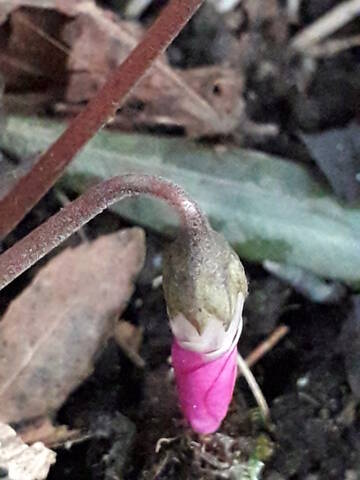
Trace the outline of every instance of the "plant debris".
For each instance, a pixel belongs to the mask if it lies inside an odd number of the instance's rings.
[[[71,115],[80,111],[84,102],[90,99],[104,82],[109,73],[124,60],[143,35],[142,27],[132,22],[118,20],[116,16],[97,7],[94,2],[66,2],[62,4],[52,2],[41,5],[37,2],[23,1],[6,10],[11,29],[7,34],[7,26],[3,24],[3,36],[0,29],[0,70],[5,72],[6,94],[4,100],[8,110],[20,112],[31,111],[44,112],[48,107],[60,113]],[[163,57],[128,98],[126,103],[113,120],[113,125],[129,130],[141,128],[153,128],[158,125],[184,131],[191,135],[217,134],[230,132],[244,116],[244,107],[241,97],[242,82],[235,70],[215,68],[183,72],[172,68]],[[221,95],[214,94],[215,85],[223,85]],[[31,51],[26,47],[31,44]]]
[[[360,465],[359,298],[360,279],[359,148],[360,45],[359,0],[206,0],[198,13],[127,98],[126,103],[106,119],[108,125],[68,167],[60,182],[0,244],[2,252],[95,182],[130,171],[164,176],[182,185],[205,210],[213,227],[224,234],[244,259],[250,294],[244,305],[244,330],[237,349],[251,367],[270,409],[271,425],[265,425],[243,377],[239,375],[229,413],[216,435],[203,437],[189,431],[178,406],[170,357],[171,338],[160,281],[163,247],[178,226],[175,216],[166,206],[143,198],[115,205],[85,227],[84,243],[129,225],[140,224],[147,228],[147,259],[136,284],[128,278],[128,303],[108,318],[104,309],[102,339],[96,340],[77,382],[69,383],[67,393],[51,383],[51,388],[63,394],[54,408],[46,404],[37,417],[17,412],[16,431],[28,445],[39,440],[56,451],[57,460],[48,473],[48,480],[249,480],[359,480]],[[163,0],[6,0],[0,4],[0,200],[9,193],[75,115],[83,111],[110,74],[142,38],[167,2]],[[35,297],[33,276],[50,268],[43,262],[0,292],[1,313],[9,305],[9,313],[30,289]],[[27,311],[15,324],[29,322],[26,333],[12,333],[16,348],[32,339],[32,330],[42,329]],[[36,311],[45,334],[54,319],[46,300],[39,298]],[[0,231],[13,208],[11,202],[0,220]],[[10,329],[6,315],[0,322],[0,332]],[[37,391],[37,376],[25,393]],[[69,359],[68,372],[80,371]],[[91,309],[96,297],[91,288],[89,303]],[[0,395],[0,418],[5,409]],[[69,245],[82,241],[76,235]],[[114,282],[117,272],[104,282]],[[56,308],[62,312],[67,299]],[[13,390],[22,386],[16,379]],[[59,293],[54,279],[54,296]],[[0,359],[4,350],[0,341]]]
[[[40,442],[35,443],[31,446],[26,445],[11,427],[0,422],[0,468],[1,478],[8,480],[41,480],[46,479],[51,465],[55,462],[56,453],[48,449]]]
[[[19,422],[56,412],[73,390],[91,373],[94,357],[113,333],[115,319],[124,309],[133,290],[133,279],[141,268],[144,260],[144,235],[141,229],[134,228],[100,238],[92,243],[65,250],[42,268],[32,283],[9,307],[0,324],[0,419],[4,422]]]

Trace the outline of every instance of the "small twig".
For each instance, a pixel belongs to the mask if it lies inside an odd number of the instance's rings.
[[[243,374],[256,400],[265,420],[269,419],[269,408],[258,384],[250,369],[250,367],[256,363],[268,352],[288,333],[289,329],[287,326],[283,325],[277,328],[273,333],[254,350],[250,354],[245,360],[238,353],[238,377]]]
[[[151,476],[151,480],[157,480],[162,473],[166,466],[168,462],[170,457],[170,453],[167,451],[166,451],[164,456],[160,462],[160,463],[154,466],[153,469],[154,471]]]
[[[264,396],[253,374],[248,366],[242,356],[238,353],[237,359],[238,367],[242,374],[245,378],[252,393],[259,407],[264,420],[268,421],[270,417],[270,411],[268,405]]]
[[[249,368],[250,368],[255,364],[267,353],[289,332],[289,328],[285,324],[275,329],[273,333],[266,339],[261,343],[246,357],[245,361]]]
[[[22,178],[0,203],[0,238],[5,237],[21,220],[53,185],[73,158],[79,151],[109,120],[115,116],[117,110],[123,103],[126,97],[148,70],[156,59],[168,46],[200,6],[204,0],[171,0],[145,35],[143,39],[122,64],[114,70],[104,85],[90,101],[87,106],[71,123],[66,130],[50,148],[42,155],[29,173]]]
[[[305,392],[300,391],[298,394],[299,397],[315,407],[316,408],[320,408],[322,405],[319,401],[307,393]]]
[[[307,50],[314,46],[333,33],[338,30],[360,14],[360,0],[349,0],[338,5],[325,14],[309,26],[293,37],[291,44],[292,48],[302,52],[307,53]]]
[[[152,0],[130,0],[127,5],[125,9],[125,16],[129,18],[137,18],[141,16],[143,12],[147,9],[152,2]]]
[[[178,440],[179,437],[177,436],[173,437],[163,437],[158,439],[155,446],[155,453],[159,453],[162,448],[164,445],[168,445],[172,443],[177,440]]]
[[[360,35],[358,34],[344,38],[340,38],[332,40],[329,40],[318,45],[315,45],[309,49],[307,53],[314,58],[329,57],[333,56],[343,51],[351,48],[360,46]]]
[[[146,362],[144,360],[138,352],[142,343],[143,331],[141,327],[136,327],[129,323],[124,320],[119,320],[121,321],[116,324],[113,335],[116,342],[123,352],[134,365],[142,370],[146,366]]]
[[[299,12],[301,4],[301,0],[287,0],[286,8],[289,21],[293,24],[299,24]]]

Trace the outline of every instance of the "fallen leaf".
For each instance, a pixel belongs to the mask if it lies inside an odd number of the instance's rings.
[[[260,262],[269,260],[305,269],[320,277],[343,281],[360,288],[360,208],[343,206],[327,188],[317,182],[305,167],[268,154],[239,148],[224,149],[220,152],[201,144],[180,139],[169,139],[138,135],[126,135],[102,130],[88,145],[69,166],[62,182],[69,188],[80,192],[95,182],[117,175],[137,172],[163,176],[181,185],[199,204],[210,219],[215,229],[223,233],[235,248],[242,258]],[[62,131],[65,125],[54,122],[12,117],[8,119],[8,128],[0,143],[20,158],[45,149]],[[176,217],[168,206],[148,199],[140,198],[135,200],[119,202],[112,209],[134,222],[139,223],[161,233],[169,234],[176,225]]]
[[[2,472],[2,476],[9,480],[42,480],[47,477],[50,467],[55,461],[56,453],[48,449],[40,442],[35,443],[30,447],[26,445],[11,427],[0,422],[0,468]]]
[[[113,332],[115,317],[123,311],[133,290],[133,279],[142,267],[144,259],[144,233],[140,228],[133,228],[100,238],[92,243],[63,251],[42,268],[30,286],[16,298],[5,313],[0,325],[0,421],[13,422],[44,416],[56,411],[71,393],[92,371],[94,356]]]
[[[29,103],[34,111],[42,111],[50,107],[61,113],[76,113],[85,101],[89,100],[104,82],[109,73],[122,62],[136,45],[144,32],[136,23],[122,21],[115,15],[96,6],[94,2],[47,2],[25,1],[16,3],[18,8],[6,8],[10,28],[0,26],[0,69],[3,73],[6,85],[5,105],[9,111],[23,112],[29,109]],[[117,114],[116,124],[127,129],[163,126],[182,129],[192,136],[230,133],[244,118],[244,102],[242,98],[243,79],[238,71],[216,67],[186,72],[171,68],[164,55],[129,96],[125,105]]]
[[[353,122],[345,127],[327,130],[319,133],[306,134],[302,133],[301,137],[319,168],[324,173],[337,196],[350,202],[353,202],[360,199],[360,127],[357,123]]]
[[[45,91],[50,89],[56,99],[56,92],[60,93],[64,88],[67,53],[54,46],[54,42],[59,42],[59,35],[67,19],[65,15],[48,9],[20,8],[12,11],[7,22],[0,28],[0,70],[4,78],[6,90],[31,91],[41,90]],[[45,40],[49,38],[53,38],[53,42]]]
[[[235,128],[244,116],[244,105],[242,97],[243,80],[240,74],[229,68],[215,67],[183,71],[171,68],[164,55],[154,66],[150,73],[144,78],[129,96],[128,100],[117,116],[115,123],[129,129],[159,125],[178,127],[183,127],[188,134],[196,136],[213,134],[228,133]],[[90,2],[79,9],[79,16],[69,27],[73,33],[72,52],[70,56],[70,69],[74,84],[70,82],[65,100],[72,103],[84,100],[84,85],[89,80],[84,77],[84,57],[89,59],[87,70],[92,76],[92,91],[97,88],[96,83],[100,85],[104,82],[104,75],[121,62],[136,45],[143,33],[137,24],[130,22],[116,22],[108,16],[101,15],[101,11]],[[94,52],[98,52],[99,60],[94,62]],[[76,80],[75,71],[79,72],[80,77]],[[83,25],[81,29],[76,21]],[[79,30],[84,33],[79,36]],[[229,101],[230,93],[232,101]]]
[[[61,12],[69,14],[75,10],[76,6],[82,2],[86,2],[89,0],[78,0],[74,3],[73,0],[1,0],[0,11],[0,25],[7,20],[9,14],[15,10],[19,8],[24,6],[41,8],[46,9],[55,9]]]
[[[53,425],[50,419],[48,417],[39,419],[39,421],[27,423],[24,427],[20,429],[18,433],[23,441],[28,444],[32,444],[39,441],[48,447],[52,448],[76,443],[85,439],[89,438],[89,435],[83,433],[78,430],[69,430],[66,425]]]

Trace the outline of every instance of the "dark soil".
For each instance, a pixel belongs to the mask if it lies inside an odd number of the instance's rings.
[[[59,448],[57,461],[49,476],[50,480],[72,478],[111,479],[122,473],[124,479],[202,479],[245,478],[231,469],[231,465],[244,464],[257,452],[266,462],[262,478],[275,480],[288,479],[355,479],[360,467],[360,419],[355,399],[348,384],[343,355],[342,327],[353,307],[349,297],[337,305],[317,305],[296,294],[258,267],[246,264],[250,285],[250,297],[245,312],[246,324],[239,345],[240,352],[245,356],[278,324],[286,324],[291,328],[287,337],[260,361],[254,372],[271,407],[272,426],[265,428],[256,414],[256,406],[244,380],[239,379],[229,415],[218,433],[210,438],[200,438],[190,432],[184,424],[177,406],[175,391],[168,360],[171,341],[161,288],[154,289],[151,282],[161,271],[162,240],[148,232],[148,251],[146,264],[138,280],[137,289],[123,318],[143,327],[145,335],[141,354],[148,365],[143,371],[135,367],[121,351],[114,341],[110,341],[96,362],[95,372],[68,400],[57,416],[56,421],[87,432],[89,439],[69,448]],[[89,238],[126,226],[114,215],[106,213],[85,228]],[[159,452],[155,453],[155,445],[162,438],[166,438]],[[46,204],[57,206],[51,195]],[[38,207],[40,217],[44,208],[43,204]],[[21,228],[25,231],[28,227],[25,221]],[[33,224],[30,216],[27,223]]]
[[[94,438],[67,451],[60,448],[58,461],[51,473],[49,479],[82,478],[110,478],[109,457],[124,473],[124,479],[205,479],[242,478],[223,465],[247,461],[261,441],[265,439],[265,479],[336,479],[355,478],[360,468],[360,419],[354,398],[347,382],[339,337],[342,325],[350,308],[347,301],[338,306],[323,306],[315,305],[293,293],[281,307],[276,323],[284,323],[290,327],[289,335],[257,365],[255,372],[271,408],[272,424],[269,429],[265,428],[254,414],[255,405],[244,380],[239,380],[230,413],[219,432],[211,438],[201,439],[187,430],[178,411],[173,383],[170,377],[170,367],[167,361],[170,350],[170,338],[161,289],[153,290],[149,281],[157,271],[153,264],[159,260],[159,240],[149,235],[148,242],[150,246],[147,264],[125,317],[145,327],[145,340],[141,353],[148,365],[144,371],[137,370],[111,341],[98,361],[96,372],[69,400],[56,419],[75,427],[90,428]],[[243,355],[255,347],[263,337],[251,323],[256,313],[248,311],[246,315],[247,324],[239,348]],[[170,438],[169,442],[164,442],[159,454],[154,451],[159,438]],[[256,278],[266,278],[266,273],[256,268]],[[138,298],[143,300],[143,306],[138,307]]]
[[[239,466],[247,465],[254,455],[265,462],[262,478],[274,480],[289,479],[357,479],[360,468],[360,418],[358,406],[349,386],[344,359],[344,349],[352,347],[348,343],[344,346],[343,324],[355,310],[350,294],[337,305],[317,305],[298,295],[287,286],[267,274],[262,268],[249,264],[245,266],[250,283],[250,294],[245,310],[245,327],[238,349],[244,357],[279,324],[287,324],[291,333],[258,363],[254,372],[270,405],[272,424],[266,427],[262,424],[254,401],[244,380],[238,381],[230,412],[218,433],[203,439],[189,431],[179,413],[169,359],[171,340],[161,287],[154,289],[151,282],[161,271],[162,247],[164,240],[148,232],[146,264],[138,280],[136,291],[123,318],[144,328],[144,342],[140,352],[147,364],[143,371],[131,363],[114,341],[110,341],[97,360],[95,372],[68,400],[56,417],[57,423],[82,430],[89,438],[69,448],[59,447],[57,461],[50,473],[49,480],[123,478],[127,480],[144,479],[178,480],[183,479],[249,479]],[[116,216],[106,212],[86,226],[86,234],[90,239],[127,225]],[[58,208],[56,199],[51,193],[20,226],[15,235],[23,235],[34,223]],[[33,271],[12,285],[6,302],[30,280]],[[159,439],[164,439],[159,452],[154,451]],[[71,240],[72,245],[81,241],[75,236]]]
[[[152,280],[161,273],[162,239],[148,232],[146,265],[137,283],[137,289],[123,318],[144,328],[144,341],[140,353],[146,362],[144,370],[135,367],[114,342],[110,341],[97,360],[95,372],[68,400],[56,417],[56,422],[83,430],[89,438],[69,448],[59,448],[57,460],[49,475],[49,480],[122,478],[126,480],[237,479],[258,478],[243,471],[254,459],[265,462],[262,478],[270,480],[360,480],[360,414],[357,391],[350,387],[348,354],[357,335],[344,337],[344,324],[353,315],[359,320],[360,314],[354,307],[354,292],[348,291],[338,303],[329,305],[315,304],[272,277],[259,266],[245,265],[250,282],[250,294],[245,311],[245,327],[238,349],[244,357],[281,323],[290,327],[288,335],[255,366],[254,373],[271,408],[271,425],[265,426],[260,419],[255,403],[244,380],[238,381],[230,412],[219,432],[209,438],[200,438],[188,430],[178,409],[169,360],[171,340],[161,288],[153,288]],[[338,1],[304,0],[301,4],[299,24],[286,26],[285,33],[280,33],[278,21],[270,18],[255,24],[238,8],[238,23],[234,26],[227,16],[219,17],[210,6],[205,7],[170,49],[169,58],[178,68],[219,63],[235,37],[241,52],[241,36],[251,27],[247,52],[239,53],[238,67],[245,65],[245,97],[247,114],[253,122],[270,122],[279,126],[279,136],[261,139],[248,135],[244,144],[312,165],[317,176],[323,176],[301,140],[299,132],[315,133],[330,128],[343,126],[358,116],[360,92],[360,49],[353,48],[332,57],[319,60],[304,89],[299,89],[299,77],[305,82],[306,73],[303,61],[296,56],[290,56],[284,47],[290,36],[322,15]],[[10,243],[59,207],[50,193],[9,239]],[[106,213],[85,228],[90,239],[123,226],[124,222],[114,215]],[[1,311],[31,277],[32,272],[13,284],[2,299]],[[140,19],[145,23],[149,23],[164,2],[158,0]],[[358,31],[357,21],[341,33]],[[159,439],[164,439],[157,452],[155,448]],[[236,142],[237,135],[223,141]]]

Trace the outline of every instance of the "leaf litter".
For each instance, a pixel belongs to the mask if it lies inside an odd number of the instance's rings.
[[[72,114],[78,112],[82,102],[89,100],[105,80],[110,71],[123,60],[134,47],[144,31],[137,23],[121,20],[114,15],[97,7],[94,2],[45,2],[25,1],[2,7],[3,19],[7,18],[11,25],[11,32],[7,33],[6,25],[0,26],[1,37],[0,68],[7,86],[7,94],[3,100],[9,111],[44,111],[47,107],[64,114]],[[234,70],[215,67],[199,71],[195,69],[184,72],[170,67],[164,55],[130,95],[125,105],[114,120],[114,125],[127,129],[152,127],[159,125],[185,130],[190,135],[202,135],[228,133],[244,118],[244,105],[241,97],[243,81],[238,82],[239,74]],[[220,84],[228,85],[223,101],[222,95],[214,94],[214,86]],[[30,43],[31,49],[26,48]]]
[[[349,317],[346,298],[338,306],[315,305],[291,290],[291,298],[283,298],[271,319],[272,327],[280,320],[291,325],[291,336],[256,368],[272,404],[272,412],[276,427],[276,442],[279,446],[272,462],[264,469],[265,480],[284,480],[292,476],[302,478],[356,478],[359,464],[359,420],[358,409],[354,394],[358,389],[355,364],[358,327],[353,306]],[[291,36],[295,29],[301,35],[302,27],[317,20],[315,15],[308,12],[321,9],[320,18],[329,8],[329,2],[288,2],[286,8],[294,10],[288,16],[280,15],[280,3],[275,0],[265,7],[261,1],[242,2],[240,7],[230,13],[233,22],[240,13],[246,13],[252,30],[249,35],[245,28],[244,36],[251,36],[250,45],[245,50],[256,68],[247,72],[247,103],[256,107],[263,102],[259,120],[280,121],[281,135],[269,150],[290,158],[298,156],[291,142],[283,152],[281,145],[284,137],[297,136],[299,131],[314,131],[332,126],[339,126],[355,112],[356,104],[353,84],[357,68],[350,74],[349,65],[356,66],[351,57],[358,53],[353,50],[329,60],[314,62],[304,58],[290,68],[286,63]],[[175,399],[168,400],[169,386],[164,380],[167,369],[157,372],[154,357],[160,353],[150,345],[145,335],[145,348],[141,349],[152,371],[145,375],[146,381],[155,376],[163,380],[164,392],[158,395],[157,384],[149,385],[148,397],[153,401],[153,411],[141,411],[138,451],[131,454],[130,463],[138,465],[139,453],[147,445],[151,449],[160,436],[168,435],[167,424],[155,421],[159,415],[159,405],[165,410],[174,405]],[[192,478],[194,468],[191,448],[175,448],[176,440],[171,447],[162,449],[163,458],[149,455],[145,465],[158,467],[150,477],[144,472],[144,478]],[[303,272],[280,262],[282,258],[273,258],[277,269],[281,268],[282,277],[304,295],[317,301],[329,298],[329,284],[319,282],[316,276],[305,278]],[[130,121],[120,119],[126,108],[119,114],[112,125],[131,130],[140,126],[171,125],[180,123],[176,114],[146,116],[148,112],[141,101],[128,107]],[[221,455],[209,456],[210,445],[206,447],[204,456],[199,443],[197,455],[202,467],[213,466],[215,472],[210,473],[208,468],[196,471],[195,478],[243,478],[241,468],[234,463],[232,472],[224,472]],[[144,316],[143,326],[154,323],[159,309],[146,307],[150,293],[145,291],[144,299],[145,307],[136,311],[136,317]],[[62,96],[52,110],[68,115],[79,111],[81,104],[64,102]],[[350,324],[347,339],[341,347],[343,361],[333,347],[342,324]],[[252,288],[252,295],[262,288],[254,279],[257,275],[262,279],[265,273],[253,265],[248,265]],[[344,198],[355,190],[356,184],[347,182],[347,168],[343,168],[339,179],[345,187],[339,196]],[[241,440],[241,432],[236,431],[240,417],[230,417],[223,431]],[[246,329],[240,349],[250,350],[253,340],[250,328]],[[239,387],[234,407],[247,410]],[[252,239],[256,250],[271,252],[262,241]],[[152,303],[161,304],[161,292],[151,292]],[[328,269],[337,268],[343,262],[334,255],[335,262],[328,262]],[[213,81],[206,82],[206,69],[204,82],[211,98]],[[357,269],[350,263],[343,272],[347,276]],[[184,477],[179,474],[179,465],[190,467]],[[310,65],[311,73],[303,76],[302,65]],[[331,165],[332,172],[328,177],[330,185],[337,174]],[[315,154],[311,154],[319,169],[325,172]],[[131,209],[134,219],[142,206]],[[17,97],[20,101],[22,94],[10,95],[7,91],[7,99]],[[90,474],[98,479],[93,468],[87,464]],[[153,442],[145,443],[151,429]],[[333,239],[338,238],[338,229],[333,227]],[[342,212],[351,210],[341,202]],[[41,1],[41,5],[51,7],[50,2]],[[195,133],[191,128],[185,128],[185,133]],[[80,181],[77,171],[72,181]],[[280,296],[270,289],[269,296]],[[159,338],[157,331],[150,343]],[[139,478],[132,472],[127,478]],[[143,153],[138,143],[138,157]],[[200,43],[197,36],[191,44]],[[103,168],[100,162],[96,166],[99,171]],[[314,264],[308,256],[308,266]],[[248,324],[254,323],[249,314]],[[221,163],[222,158],[220,154],[216,160]],[[275,218],[269,213],[270,220],[274,222]],[[46,106],[52,100],[48,95]],[[316,232],[319,225],[313,222]],[[304,190],[300,197],[310,192]],[[300,239],[309,240],[305,234]],[[162,358],[164,364],[168,351]],[[163,315],[158,322],[165,322]],[[281,246],[274,251],[281,252]],[[351,209],[356,214],[358,208]],[[197,158],[196,163],[204,161]]]
[[[29,287],[14,300],[5,313],[0,325],[0,421],[16,423],[51,414],[57,411],[72,391],[92,372],[94,357],[112,334],[117,316],[124,310],[133,291],[133,281],[143,264],[145,252],[143,231],[137,227],[99,238],[92,243],[65,250],[50,261],[37,275]]]
[[[49,471],[50,466],[55,462],[56,454],[44,446],[41,442],[37,442],[30,446],[26,445],[11,427],[3,423],[0,423],[0,470],[1,478],[8,480],[42,480],[46,478]]]

